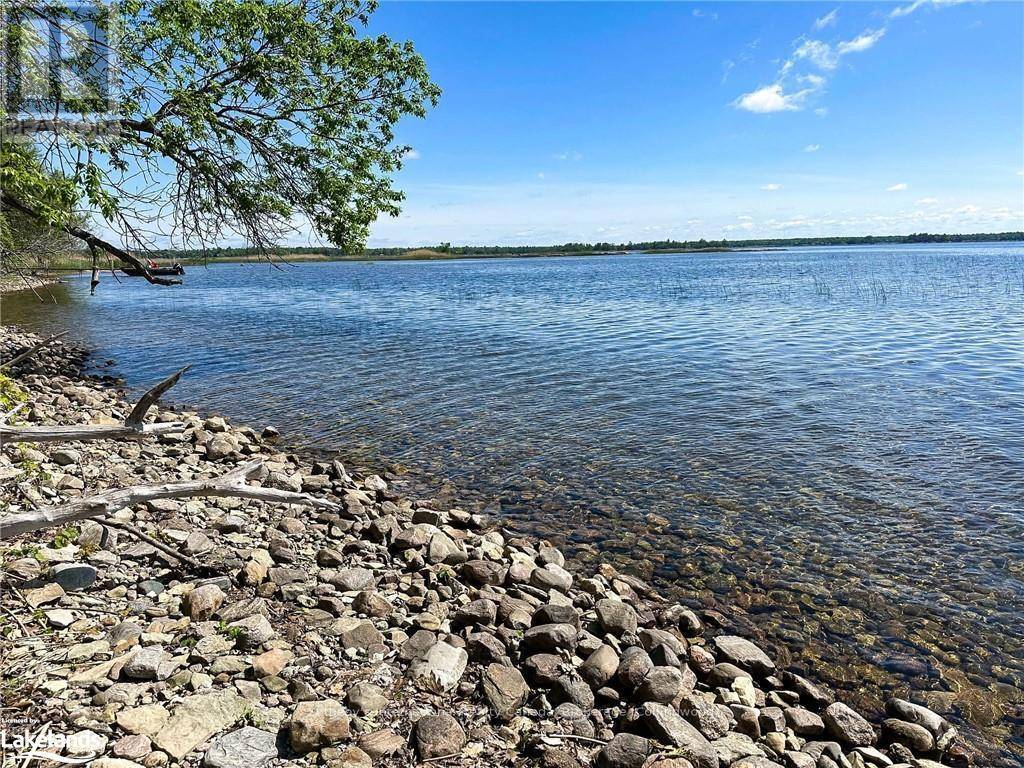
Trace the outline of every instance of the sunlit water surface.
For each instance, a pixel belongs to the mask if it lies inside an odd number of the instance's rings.
[[[1021,749],[1024,661],[1024,248],[1017,243],[544,259],[302,264],[276,270],[260,264],[189,269],[184,286],[166,290],[107,278],[93,299],[83,279],[52,291],[60,306],[40,304],[25,294],[4,299],[2,319],[44,332],[66,328],[115,362],[130,385],[142,388],[186,363],[194,366],[174,392],[179,400],[282,429],[290,439],[376,461],[405,465],[502,515],[511,525],[555,538],[586,559],[598,552],[667,586],[677,598],[712,607],[871,708],[887,691],[930,691],[929,703],[983,729],[987,741]]]

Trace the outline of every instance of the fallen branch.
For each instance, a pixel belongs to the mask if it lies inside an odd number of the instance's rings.
[[[0,370],[6,370],[31,357],[44,348],[60,338],[67,334],[67,331],[53,335],[46,339],[36,344],[24,352],[16,356],[10,360],[0,364]]]
[[[247,481],[253,479],[263,467],[262,459],[241,466],[217,478],[152,485],[134,486],[76,500],[62,506],[50,507],[19,513],[0,519],[0,540],[40,529],[84,519],[105,517],[127,507],[158,499],[176,499],[200,497],[237,497],[273,503],[302,505],[329,511],[340,511],[338,504],[306,494],[248,485]]]
[[[147,534],[135,527],[128,524],[112,520],[105,520],[103,524],[125,532],[154,547],[175,560],[186,562],[194,568],[201,569],[204,567],[199,561],[174,549],[155,538]]]
[[[31,425],[13,426],[0,423],[0,445],[11,442],[31,442],[35,443],[113,439],[139,439],[143,437],[179,431],[186,427],[182,422],[175,422],[147,424],[142,422],[146,415],[164,393],[177,383],[181,376],[191,366],[186,366],[159,383],[144,393],[123,424],[105,425]]]

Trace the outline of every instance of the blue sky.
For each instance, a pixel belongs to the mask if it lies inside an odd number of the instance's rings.
[[[402,216],[375,224],[370,246],[452,243],[536,244],[581,241],[902,233],[917,231],[974,232],[1024,228],[1024,4],[909,0],[900,3],[840,3],[384,2],[372,20],[371,31],[414,41],[444,94],[425,120],[403,121],[398,135],[416,150],[396,180],[407,196]]]

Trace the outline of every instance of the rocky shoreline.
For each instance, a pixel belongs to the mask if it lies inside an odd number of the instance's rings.
[[[716,615],[667,602],[645,583],[606,564],[586,574],[548,543],[505,533],[483,517],[427,500],[404,498],[400,478],[347,470],[340,462],[282,452],[274,446],[275,431],[234,426],[223,419],[158,408],[154,420],[183,426],[143,440],[4,445],[0,458],[2,515],[65,503],[123,487],[217,477],[241,463],[262,458],[259,485],[334,501],[337,512],[233,497],[149,500],[99,520],[88,520],[3,541],[2,625],[4,729],[62,735],[59,750],[103,768],[194,766],[245,768],[316,763],[342,768],[415,764],[633,768],[784,768],[964,765],[971,753],[946,719],[919,705],[893,698],[882,723],[871,723],[814,682],[777,667],[767,653],[742,637],[720,633]],[[113,379],[84,374],[85,351],[57,342],[15,368],[0,383],[0,412],[25,399],[17,416],[32,424],[121,423],[132,409]],[[0,360],[8,360],[41,340],[4,326],[0,340]]]

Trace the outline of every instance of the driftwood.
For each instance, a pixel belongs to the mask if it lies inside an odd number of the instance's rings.
[[[149,485],[134,486],[76,500],[63,505],[14,514],[0,519],[0,540],[10,537],[53,526],[91,518],[102,518],[127,507],[157,499],[176,499],[200,497],[236,497],[258,500],[270,503],[295,504],[331,511],[339,511],[339,504],[301,493],[248,485],[248,481],[254,478],[264,466],[261,459],[240,466],[217,478]]]
[[[177,383],[181,376],[191,366],[186,366],[159,383],[142,396],[123,424],[105,425],[28,425],[14,426],[0,423],[0,445],[16,442],[30,442],[34,443],[112,439],[134,439],[184,430],[185,426],[182,422],[154,423],[150,424],[144,423],[145,416],[164,393]]]
[[[6,370],[31,357],[44,348],[65,335],[67,331],[53,335],[31,347],[31,348],[0,365],[0,370]]]

